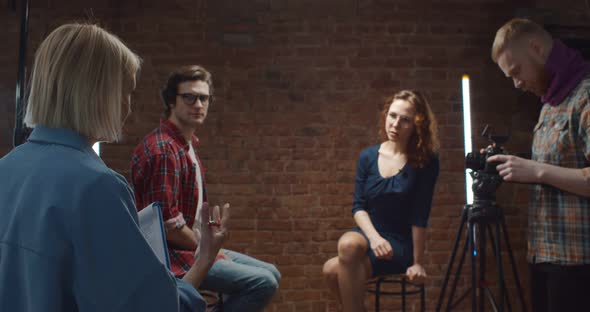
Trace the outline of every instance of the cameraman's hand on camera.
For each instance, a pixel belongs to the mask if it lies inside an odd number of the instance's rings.
[[[504,181],[524,183],[540,183],[541,169],[541,164],[535,161],[511,155],[502,155],[498,154],[490,157],[486,160],[489,162],[497,162],[502,163],[496,166],[496,168]]]
[[[224,204],[222,208],[218,206],[210,207],[208,203],[204,203],[201,212],[201,227],[200,234],[201,234],[199,246],[200,246],[199,257],[206,259],[215,259],[227,235],[227,225],[230,215],[229,210],[230,206],[229,203]]]
[[[370,245],[371,250],[374,252],[375,256],[379,259],[384,259],[388,260],[392,259],[393,255],[393,251],[391,246],[389,242],[380,236],[376,236],[376,237],[369,239]]]

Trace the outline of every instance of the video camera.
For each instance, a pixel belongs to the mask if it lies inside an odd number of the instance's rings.
[[[468,153],[465,158],[465,163],[467,168],[472,170],[470,173],[473,179],[472,188],[474,195],[474,201],[470,213],[470,217],[479,218],[494,218],[497,213],[495,201],[495,192],[503,180],[496,169],[498,162],[487,162],[487,159],[492,156],[505,153],[502,145],[508,141],[509,135],[493,135],[489,134],[489,125],[485,125],[481,135],[488,138],[491,143],[483,152],[478,151]]]
[[[507,143],[509,137],[506,135],[494,135],[488,134],[489,125],[486,125],[483,130],[481,135],[488,138],[493,144],[487,147],[483,153],[477,152],[471,152],[467,154],[465,159],[466,167],[474,171],[482,171],[486,173],[493,174],[498,174],[496,167],[499,163],[488,163],[487,160],[490,157],[499,154],[505,154],[504,150],[502,146],[506,141]]]

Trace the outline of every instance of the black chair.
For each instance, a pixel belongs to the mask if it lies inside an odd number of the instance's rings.
[[[406,295],[411,295],[420,294],[420,311],[425,312],[425,287],[423,282],[413,282],[409,281],[406,275],[386,275],[384,276],[380,276],[370,280],[367,283],[368,288],[367,289],[368,292],[375,295],[375,310],[376,312],[380,311],[380,296],[401,296],[402,304],[402,311],[406,312]],[[399,291],[385,291],[380,288],[384,284],[399,284],[402,289]]]
[[[207,302],[206,309],[207,307],[207,311],[217,306],[219,312],[223,312],[223,293],[221,292],[216,292],[205,290],[199,290],[199,293],[204,297]]]

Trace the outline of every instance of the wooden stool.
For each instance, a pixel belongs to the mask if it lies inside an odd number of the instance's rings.
[[[222,312],[223,310],[223,293],[221,292],[215,292],[207,290],[199,290],[199,292],[202,296],[202,297],[206,299],[207,303],[206,307],[207,311],[217,306],[218,310],[216,311]]]
[[[380,295],[389,296],[401,296],[402,302],[402,311],[406,312],[406,295],[420,294],[420,311],[425,312],[425,288],[423,283],[412,282],[408,280],[406,274],[402,275],[390,275],[380,276],[370,280],[367,283],[369,293],[375,294],[375,310],[376,312],[380,311]],[[401,291],[397,292],[387,291],[381,291],[381,284],[401,284]],[[407,289],[409,285],[411,289]]]

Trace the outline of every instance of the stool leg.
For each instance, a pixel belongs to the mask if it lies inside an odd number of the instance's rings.
[[[381,279],[377,280],[375,288],[375,312],[379,312],[380,310],[380,293]]]
[[[420,288],[421,304],[421,311],[424,312],[425,312],[425,287],[423,283]]]
[[[401,284],[402,292],[401,290],[402,296],[402,312],[405,312],[406,310],[406,279],[404,278],[402,278]]]

